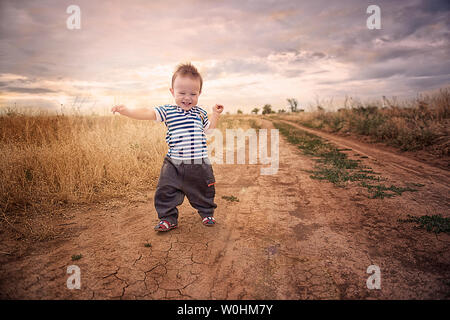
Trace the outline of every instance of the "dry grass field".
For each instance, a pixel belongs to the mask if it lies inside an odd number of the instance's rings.
[[[320,129],[327,132],[340,134],[355,134],[368,137],[373,141],[385,143],[403,151],[410,151],[425,150],[433,156],[438,157],[450,156],[450,88],[448,87],[430,94],[420,95],[416,98],[402,101],[383,99],[368,103],[363,103],[357,100],[347,99],[342,107],[335,111],[326,111],[319,101],[315,104],[313,112],[302,112],[271,116],[295,122],[310,128]]]

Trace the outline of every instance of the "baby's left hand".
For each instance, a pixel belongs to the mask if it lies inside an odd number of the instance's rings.
[[[222,105],[216,104],[213,108],[213,112],[215,113],[219,113],[219,114],[224,110],[224,106]]]

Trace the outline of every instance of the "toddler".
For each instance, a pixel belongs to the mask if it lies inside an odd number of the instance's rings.
[[[215,104],[210,120],[205,110],[197,106],[198,99],[201,93],[203,81],[201,76],[193,64],[187,63],[178,66],[172,77],[172,85],[170,91],[175,100],[175,104],[141,109],[130,109],[123,105],[114,106],[111,111],[116,112],[134,119],[147,120],[155,120],[159,122],[164,122],[167,128],[166,140],[170,149],[164,159],[154,199],[154,204],[160,221],[154,228],[158,231],[166,231],[176,228],[178,224],[178,211],[177,206],[183,204],[185,194],[191,205],[198,211],[204,225],[211,226],[215,224],[214,209],[218,206],[214,203],[215,189],[215,180],[212,167],[208,157],[205,133],[209,133],[216,127],[220,114],[225,107]]]

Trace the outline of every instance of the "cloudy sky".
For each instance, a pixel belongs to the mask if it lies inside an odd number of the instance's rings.
[[[450,20],[449,1],[418,0],[392,1],[371,1],[351,0],[341,1],[223,0],[187,0],[183,1],[129,0],[125,1],[45,0],[0,0],[0,106],[9,106],[70,107],[74,106],[82,110],[105,110],[115,103],[123,103],[133,107],[151,106],[174,102],[169,91],[171,76],[177,64],[190,60],[202,72],[204,85],[199,104],[207,108],[216,103],[223,103],[229,112],[234,112],[239,108],[247,112],[268,103],[276,109],[285,108],[287,98],[297,98],[302,106],[319,99],[341,98],[346,95],[367,99],[378,98],[382,96],[413,96],[420,92],[436,89],[450,84]],[[381,10],[381,30],[369,30],[365,22],[370,15],[366,11],[370,4],[377,4]],[[73,3],[81,8],[81,30],[69,30],[65,22],[70,15],[65,11]]]

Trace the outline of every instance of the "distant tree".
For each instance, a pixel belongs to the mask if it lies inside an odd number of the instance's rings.
[[[280,109],[279,108],[278,113],[286,113],[286,110],[282,109]]]
[[[243,113],[239,108],[237,111],[237,114],[243,114]]]
[[[265,104],[267,105],[264,105],[262,113],[263,115],[273,113],[272,108],[273,107],[269,104]]]
[[[291,110],[291,112],[297,112],[298,102],[295,98],[288,98],[287,100],[290,106]]]
[[[255,114],[259,114],[258,113],[260,109],[258,108],[254,108],[251,112]]]

